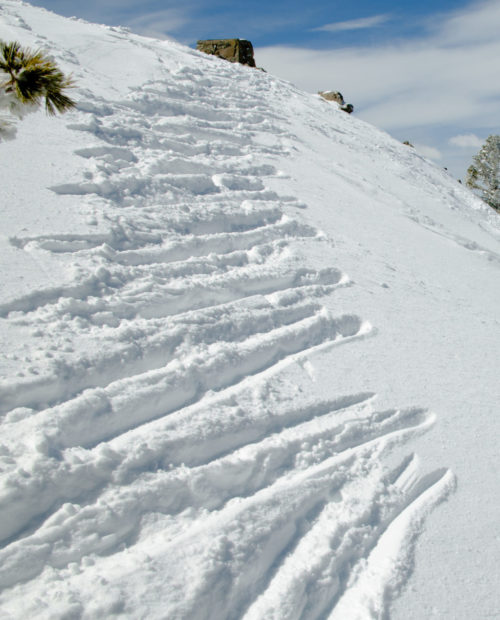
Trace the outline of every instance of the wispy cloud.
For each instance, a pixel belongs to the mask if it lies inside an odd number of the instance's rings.
[[[166,38],[169,34],[178,30],[184,26],[190,21],[189,16],[182,11],[177,9],[164,9],[160,11],[146,13],[138,17],[126,20],[126,25],[136,32],[145,36],[160,38]]]
[[[462,134],[451,137],[448,142],[453,146],[456,146],[462,148],[479,148],[484,144],[484,139],[479,138],[478,136],[472,133],[467,134]]]
[[[455,12],[442,22],[437,24],[437,34],[441,37],[444,43],[451,45],[458,45],[477,42],[498,41],[499,37],[500,11],[500,3],[496,0],[485,0],[477,1],[471,2],[470,6]]]
[[[441,160],[443,157],[442,153],[438,149],[434,147],[422,144],[415,143],[414,146],[417,151],[418,152],[425,157],[435,160]]]
[[[140,3],[136,0],[94,0],[87,0],[78,7],[78,16],[92,22],[116,26],[126,26],[136,33],[146,36],[163,39],[173,39],[172,34],[177,32],[191,22],[196,14],[198,3],[202,0],[184,0],[181,7],[173,0],[164,0],[160,3],[156,0],[144,0]],[[46,7],[62,15],[70,16],[75,14],[74,9],[75,2],[64,0],[30,0],[33,4]],[[157,8],[161,3],[161,9]]]
[[[316,31],[333,32],[366,29],[372,28],[380,25],[386,22],[391,18],[391,14],[380,14],[374,16],[339,22],[336,22],[328,24],[312,29],[312,31]]]

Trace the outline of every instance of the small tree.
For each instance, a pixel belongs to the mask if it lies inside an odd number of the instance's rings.
[[[471,188],[477,190],[482,200],[495,209],[500,211],[500,135],[489,136],[477,155],[473,157],[473,164],[468,168],[466,184]]]
[[[58,112],[63,113],[75,106],[75,102],[62,91],[73,86],[72,79],[63,74],[54,62],[40,51],[33,51],[28,48],[23,49],[18,42],[5,43],[0,41],[0,109],[17,118],[21,118],[26,114],[37,109],[43,101],[48,115],[54,115]],[[0,131],[6,137],[15,133],[13,121],[8,115],[0,119]],[[5,74],[5,79],[1,81],[1,73]]]

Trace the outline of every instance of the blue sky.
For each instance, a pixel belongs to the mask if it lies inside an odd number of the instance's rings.
[[[388,0],[358,0],[355,4],[339,0],[320,0],[308,3],[303,0],[256,0],[252,2],[185,0],[181,3],[165,0],[151,0],[143,2],[136,0],[88,0],[84,3],[71,0],[35,0],[32,4],[44,7],[66,16],[75,16],[112,25],[130,25],[135,30],[169,36],[189,45],[194,44],[198,38],[226,36],[237,36],[251,39],[255,46],[282,45],[306,46],[316,49],[322,49],[369,42],[375,44],[388,38],[419,36],[427,27],[429,21],[443,13],[466,7],[469,3],[465,0],[442,0],[438,3],[429,0],[396,2]],[[331,24],[342,25],[331,28]]]
[[[463,178],[472,157],[489,134],[500,134],[500,0],[463,0],[419,1],[359,0],[354,3],[337,0],[306,2],[302,0],[256,0],[244,3],[233,0],[184,0],[183,4],[170,0],[88,0],[84,3],[71,0],[33,0],[32,4],[44,7],[63,15],[80,17],[94,22],[127,26],[136,32],[150,36],[171,38],[193,47],[199,38],[237,37],[250,39],[254,45],[257,64],[308,91],[340,90],[347,101],[354,103],[356,115],[386,130],[399,140],[410,140],[422,153],[449,170],[454,176]]]

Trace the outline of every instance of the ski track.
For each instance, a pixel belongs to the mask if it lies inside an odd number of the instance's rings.
[[[377,593],[363,590],[363,576],[379,556],[393,558],[384,574],[397,583],[397,566],[411,561],[400,552],[425,513],[451,490],[454,482],[449,471],[423,473],[415,456],[389,472],[380,464],[383,453],[430,426],[435,416],[417,407],[378,411],[373,393],[340,395],[330,401],[304,395],[295,403],[280,391],[280,373],[286,365],[306,360],[318,347],[357,342],[371,333],[370,323],[356,313],[335,315],[322,306],[322,298],[339,295],[351,281],[337,266],[316,270],[303,263],[302,245],[324,243],[321,233],[284,213],[284,207],[296,204],[266,187],[266,179],[280,174],[267,160],[286,154],[286,140],[292,137],[263,101],[244,90],[247,81],[257,84],[260,75],[240,72],[241,87],[232,89],[214,68],[208,81],[193,68],[185,68],[172,80],[147,83],[124,100],[110,104],[81,100],[79,118],[70,128],[93,135],[96,145],[76,150],[86,168],[82,180],[51,187],[57,194],[78,196],[101,209],[109,224],[109,233],[11,238],[12,245],[28,253],[62,255],[74,265],[74,281],[0,304],[0,320],[40,337],[41,354],[27,361],[31,371],[0,383],[0,411],[4,420],[4,442],[0,446],[1,485],[0,490],[0,586],[11,598],[0,597],[8,615],[16,603],[29,617],[63,617],[69,612],[94,618],[127,611],[127,601],[85,609],[78,600],[84,574],[97,589],[120,592],[143,603],[151,617],[202,619],[323,618],[357,606],[358,618],[381,617],[388,589],[382,577]],[[39,607],[29,593],[35,577],[49,592],[50,608]],[[177,596],[147,598],[166,582]],[[54,334],[50,360],[43,356],[43,335]],[[257,138],[266,132],[276,139],[271,145]],[[399,546],[386,533],[394,531],[401,540]],[[107,586],[98,585],[100,574],[106,574]],[[54,573],[60,581],[56,589],[50,585]],[[133,581],[132,571],[145,576]]]

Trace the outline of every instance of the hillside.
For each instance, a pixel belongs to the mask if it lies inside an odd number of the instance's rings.
[[[171,42],[142,38],[127,31],[64,18],[15,0],[4,0],[0,9],[0,38],[47,49],[76,83],[77,110],[57,119],[36,112],[20,122],[15,140],[0,143],[2,175],[0,337],[0,618],[43,618],[294,619],[483,619],[499,613],[498,402],[500,218],[445,172],[384,133],[317,97],[263,72],[217,60]]]

